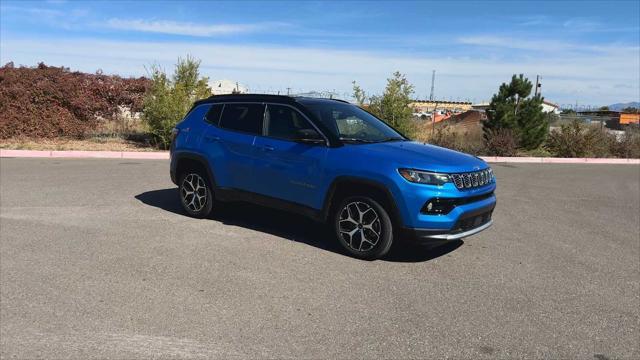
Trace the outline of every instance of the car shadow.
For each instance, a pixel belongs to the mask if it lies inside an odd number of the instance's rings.
[[[228,225],[232,225],[266,233],[289,240],[306,244],[327,251],[349,256],[336,240],[332,230],[327,226],[300,215],[252,204],[236,202],[232,203],[224,203],[224,207],[215,207],[210,219]],[[462,245],[463,241],[455,241],[433,248],[417,245],[405,239],[401,239],[381,261],[400,262],[424,262],[448,254]],[[148,191],[135,196],[136,199],[147,205],[180,215],[188,216],[180,204],[178,190],[177,188],[164,189]]]

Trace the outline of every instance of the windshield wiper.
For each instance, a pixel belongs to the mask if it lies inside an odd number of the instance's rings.
[[[374,142],[369,140],[359,138],[345,137],[339,137],[339,140],[349,142],[369,143],[370,143]]]
[[[397,137],[388,137],[390,138],[385,138],[378,141],[379,142],[383,142],[400,141],[406,141],[406,139]]]

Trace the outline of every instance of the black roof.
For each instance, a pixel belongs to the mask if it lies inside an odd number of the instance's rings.
[[[194,106],[207,103],[228,102],[244,102],[248,101],[255,102],[272,102],[290,104],[298,102],[298,100],[313,101],[337,101],[347,103],[347,101],[335,99],[317,98],[299,97],[283,95],[259,94],[229,94],[227,95],[219,95],[211,96],[208,98],[199,100],[195,102]]]

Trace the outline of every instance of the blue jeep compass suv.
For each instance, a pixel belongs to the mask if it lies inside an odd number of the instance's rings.
[[[331,224],[340,243],[354,256],[366,259],[378,258],[388,253],[394,238],[408,233],[413,239],[432,242],[444,242],[469,236],[487,228],[492,224],[491,216],[496,203],[494,174],[488,165],[479,158],[443,148],[411,141],[376,117],[354,105],[338,100],[248,94],[216,96],[197,102],[173,131],[170,172],[172,181],[179,186],[180,201],[188,215],[205,218],[217,204],[229,201],[246,201],[296,212]]]

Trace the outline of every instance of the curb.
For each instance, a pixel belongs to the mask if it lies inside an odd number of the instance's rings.
[[[92,158],[115,159],[159,159],[164,160],[169,159],[169,153],[157,151],[155,152],[139,152],[131,151],[127,152],[109,151],[49,151],[27,150],[16,150],[0,149],[0,157],[31,158]],[[640,159],[604,158],[558,158],[536,157],[501,157],[485,156],[480,158],[489,163],[529,163],[552,164],[640,164]]]
[[[481,156],[480,158],[489,163],[531,163],[554,164],[640,164],[640,159],[612,158],[564,158],[542,157],[503,157]]]
[[[0,149],[0,157],[33,158],[93,158],[116,159],[169,159],[169,152],[139,152],[131,151],[127,152],[109,151],[49,151],[27,150],[10,150]]]

